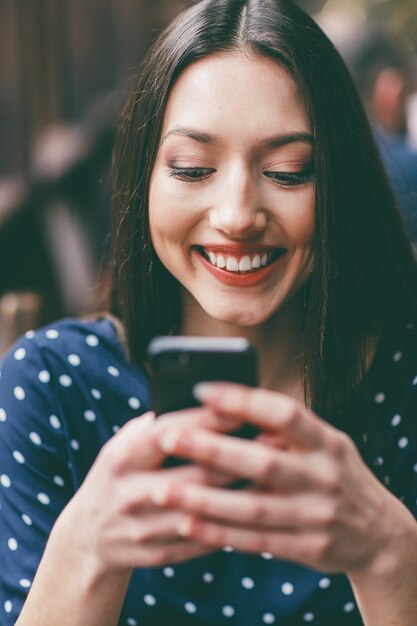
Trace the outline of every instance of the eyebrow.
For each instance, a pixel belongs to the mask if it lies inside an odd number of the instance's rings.
[[[285,145],[296,142],[303,142],[312,145],[314,144],[314,138],[311,133],[298,131],[288,133],[284,133],[272,136],[262,140],[259,144],[261,148],[278,148]],[[185,127],[175,127],[166,133],[161,140],[161,144],[170,136],[183,136],[207,145],[212,145],[220,142],[220,138],[216,135],[203,132],[193,129]]]

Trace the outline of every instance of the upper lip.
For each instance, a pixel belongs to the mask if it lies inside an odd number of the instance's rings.
[[[220,252],[239,255],[257,253],[265,253],[269,251],[276,250],[283,247],[283,246],[254,243],[251,244],[247,243],[243,244],[239,243],[233,244],[234,243],[222,244],[208,244],[197,244],[192,247],[198,247],[215,252],[213,253]]]

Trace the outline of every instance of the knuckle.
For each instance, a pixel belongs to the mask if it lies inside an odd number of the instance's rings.
[[[287,398],[287,407],[285,412],[282,417],[283,425],[290,429],[296,428],[300,421],[301,415],[299,403],[293,398]]]
[[[245,515],[244,515],[246,523],[251,524],[261,522],[265,520],[267,516],[267,510],[263,502],[256,501],[251,503]]]
[[[155,548],[153,551],[152,565],[155,566],[160,566],[170,561],[171,561],[172,558],[169,550],[165,548]]]
[[[150,550],[146,549],[141,551],[140,562],[140,566],[146,568],[150,568],[157,565],[162,564],[162,561],[159,560],[155,558],[155,554],[156,550],[155,548]]]
[[[149,529],[145,525],[141,524],[137,524],[130,532],[130,540],[133,544],[138,545],[145,543],[148,538],[149,540]]]
[[[114,497],[114,501],[119,511],[123,515],[130,515],[136,511],[137,511],[139,507],[144,505],[144,499],[142,495],[132,490],[129,486],[124,484],[124,481],[118,481],[115,491]]]
[[[340,462],[340,459],[336,460],[330,457],[331,458],[324,459],[318,471],[318,483],[326,496],[335,498],[339,496],[342,490],[343,476],[343,469]]]
[[[317,515],[317,519],[319,526],[329,531],[335,527],[337,523],[338,519],[338,508],[335,502],[333,501],[326,505],[321,507],[320,511]]]
[[[258,409],[258,404],[261,393],[262,393],[260,389],[256,388],[252,389],[248,388],[243,388],[241,396],[241,409],[249,412],[250,413],[255,413]]]
[[[123,474],[126,470],[128,465],[124,448],[118,440],[114,439],[106,443],[101,450],[99,455],[103,462],[110,472],[112,474],[117,476]]]
[[[326,561],[331,551],[332,546],[332,542],[330,537],[326,534],[322,534],[312,539],[311,539],[305,549],[306,558],[309,562],[318,564]]]
[[[256,474],[255,479],[261,482],[270,482],[279,471],[279,463],[278,459],[276,455],[268,451],[263,458],[259,460],[258,463],[255,474]]]
[[[353,443],[351,439],[347,434],[342,431],[338,431],[333,434],[331,445],[330,447],[333,457],[339,459],[345,459],[346,455],[353,447]]]
[[[260,554],[264,553],[269,552],[273,553],[274,551],[271,539],[269,533],[262,533],[256,536],[251,540],[251,544],[252,551]]]
[[[341,493],[340,471],[337,467],[333,467],[332,471],[322,477],[322,485],[326,494],[332,497],[336,497]]]

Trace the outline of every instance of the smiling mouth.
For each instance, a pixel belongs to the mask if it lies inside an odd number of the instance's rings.
[[[276,248],[266,251],[262,251],[237,255],[233,255],[229,253],[215,251],[199,246],[193,246],[193,249],[211,265],[224,271],[236,274],[252,274],[271,265],[286,252],[286,248]]]

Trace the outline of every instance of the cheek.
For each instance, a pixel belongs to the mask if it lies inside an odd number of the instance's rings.
[[[181,213],[180,208],[181,204],[177,198],[170,193],[169,184],[160,176],[157,174],[152,178],[150,187],[148,211],[149,213],[149,224],[152,241],[155,247],[160,239],[164,239],[171,236],[175,236],[176,231],[180,231]]]
[[[304,247],[309,247],[313,240],[315,228],[315,202],[313,190],[308,190],[297,198],[291,199],[287,202],[285,214],[281,222],[284,229],[295,246]]]

